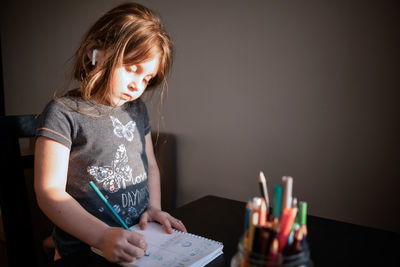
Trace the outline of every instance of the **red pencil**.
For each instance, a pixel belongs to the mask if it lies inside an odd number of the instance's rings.
[[[297,209],[295,208],[290,208],[288,209],[284,209],[282,214],[281,216],[280,231],[278,235],[279,247],[279,252],[282,253],[287,243],[289,234],[291,229],[297,213]]]

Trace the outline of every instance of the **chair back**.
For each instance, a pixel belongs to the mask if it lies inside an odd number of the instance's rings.
[[[37,246],[35,246],[32,213],[32,205],[30,197],[33,192],[33,177],[27,179],[25,175],[25,169],[31,169],[33,175],[33,155],[22,156],[20,148],[20,138],[29,137],[34,137],[36,129],[36,115],[24,115],[20,116],[4,116],[0,117],[1,136],[0,140],[1,144],[0,155],[0,171],[1,175],[0,182],[0,202],[1,214],[6,245],[8,266],[21,266],[22,262],[29,261],[31,266],[37,266],[38,263]]]

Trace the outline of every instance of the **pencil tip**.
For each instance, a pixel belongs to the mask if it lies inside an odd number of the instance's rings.
[[[259,181],[263,181],[264,182],[266,180],[263,172],[261,171],[260,170],[259,177]]]

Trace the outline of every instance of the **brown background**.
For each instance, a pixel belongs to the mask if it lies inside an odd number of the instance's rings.
[[[167,28],[175,42],[176,54],[162,121],[158,124],[158,101],[148,101],[153,119],[153,128],[176,134],[178,146],[178,205],[183,204],[207,194],[212,194],[244,201],[259,194],[257,180],[259,171],[263,170],[267,177],[269,189],[284,175],[294,176],[294,193],[299,199],[308,201],[311,214],[399,232],[397,211],[399,203],[398,190],[400,174],[399,78],[399,1],[199,1],[155,0],[141,2],[160,13]],[[121,1],[98,0],[86,1],[22,1],[2,1],[1,14],[1,28],[6,114],[23,114],[40,112],[55,90],[63,86],[70,66],[68,62],[88,27],[103,13]]]

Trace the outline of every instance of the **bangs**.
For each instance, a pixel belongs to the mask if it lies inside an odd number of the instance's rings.
[[[136,42],[131,42],[127,44],[123,57],[123,65],[129,65],[141,63],[153,58],[158,54],[162,57],[161,53],[162,51],[159,46],[155,37],[151,38],[152,37],[140,40]]]
[[[159,64],[157,73],[155,77],[151,79],[147,87],[155,87],[160,84],[165,77],[166,72],[169,68],[170,60],[170,50],[168,45],[166,50],[162,42],[164,40],[155,34],[133,41],[131,40],[127,45],[125,49],[122,61],[123,66],[127,66],[137,64],[150,60],[156,56],[159,56]]]

